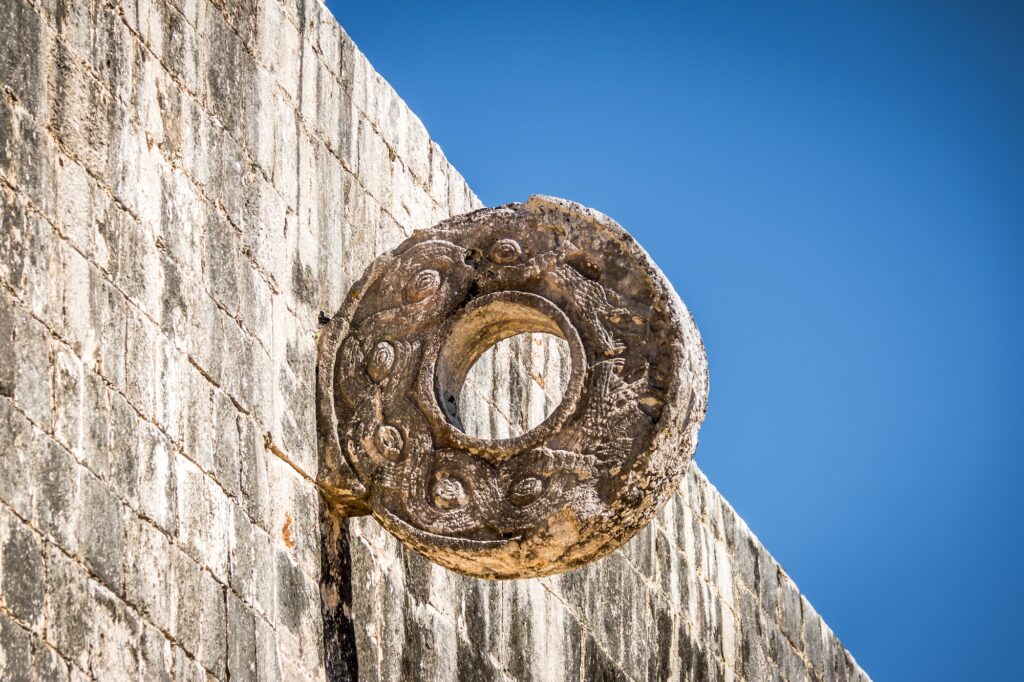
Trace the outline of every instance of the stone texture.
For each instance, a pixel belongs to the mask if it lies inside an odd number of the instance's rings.
[[[29,527],[21,523],[15,515],[6,509],[0,507],[0,597],[5,608],[20,621],[37,630],[41,627],[43,620],[44,565],[41,540]]]
[[[451,679],[742,679],[746,660],[787,679],[866,679],[793,584],[778,570],[772,599],[768,555],[694,467],[656,520],[620,551],[578,572],[531,582],[488,583],[456,576],[405,550],[371,519],[359,519],[322,554],[315,419],[315,346],[321,314],[330,314],[370,262],[420,229],[481,205],[416,117],[371,66],[318,0],[0,0],[0,675],[3,679],[294,680],[340,678],[325,648],[347,647],[345,675],[368,679]],[[512,427],[493,386],[521,356],[495,358],[490,378],[474,388],[482,418],[499,430]],[[320,595],[334,586],[337,619],[325,618]]]
[[[319,348],[318,427],[321,449],[320,484],[339,515],[371,512],[388,530],[435,562],[468,575],[491,578],[537,577],[577,567],[615,550],[651,520],[674,491],[693,454],[708,398],[708,372],[704,349],[692,318],[650,257],[615,221],[595,211],[562,199],[534,196],[525,203],[475,211],[420,231],[369,266],[331,322],[322,330]],[[495,440],[473,436],[463,425],[458,403],[470,368],[495,344],[514,335],[537,332],[560,337],[569,348],[562,399],[548,418],[526,433]]]

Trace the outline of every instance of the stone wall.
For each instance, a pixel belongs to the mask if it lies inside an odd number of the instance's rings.
[[[0,0],[0,679],[321,679],[331,674],[373,679],[532,678],[799,678],[859,679],[860,671],[790,581],[696,470],[656,523],[619,553],[576,574],[537,581],[487,583],[450,574],[404,551],[369,518],[353,520],[338,536],[320,529],[313,391],[316,330],[371,259],[420,228],[480,205],[418,120],[371,67],[318,0]],[[494,421],[504,419],[500,393],[484,385]],[[522,348],[494,360],[497,369],[532,351]]]
[[[424,561],[402,547],[370,519],[353,521],[351,544],[353,609],[360,680],[436,679],[513,680],[688,680],[695,682],[734,680],[868,680],[865,674],[781,568],[698,469],[692,466],[680,490],[654,522],[621,550],[578,571],[543,579],[495,582],[465,578]]]

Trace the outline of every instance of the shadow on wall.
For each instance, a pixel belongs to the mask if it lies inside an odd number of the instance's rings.
[[[348,520],[329,513],[327,504],[321,499],[320,509],[321,523],[321,576],[320,585],[323,625],[324,665],[327,680],[331,682],[353,682],[358,680],[358,668],[354,622],[352,618],[352,571],[349,545]]]

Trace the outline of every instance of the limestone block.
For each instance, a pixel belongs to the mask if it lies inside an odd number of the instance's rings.
[[[482,205],[469,188],[465,181],[457,171],[453,167],[449,165],[448,170],[448,194],[447,209],[450,215],[459,215],[480,207]]]
[[[128,28],[117,14],[101,3],[80,2],[76,3],[60,3],[59,20],[55,22],[60,40],[65,43],[76,56],[88,65],[97,78],[112,95],[123,102],[130,101],[135,80],[134,67],[136,62],[135,41],[131,39]]]
[[[207,682],[209,678],[208,674],[199,661],[185,653],[184,649],[180,647],[172,647],[172,669],[175,675],[175,682]]]
[[[29,210],[22,199],[3,188],[0,192],[4,203],[0,210],[0,276],[30,313],[57,330],[62,330],[65,281],[62,274],[60,242],[54,238],[54,232],[50,223]]]
[[[142,636],[139,645],[139,679],[161,682],[170,682],[173,670],[173,656],[170,641],[158,629],[147,623],[142,622]]]
[[[162,336],[157,347],[156,367],[157,371],[154,390],[154,409],[153,418],[155,422],[172,441],[178,443],[182,442],[185,426],[183,422],[187,398],[185,392],[189,385],[189,376],[192,370],[184,355],[175,348],[172,341],[167,340],[167,336]]]
[[[249,139],[248,121],[255,121],[257,66],[250,52],[246,50],[245,41],[255,40],[255,12],[246,19],[248,35],[242,36],[221,12],[210,12],[207,16],[203,35],[205,43],[203,52],[206,56],[205,88],[208,105],[213,115],[233,140],[240,143]],[[233,15],[238,20],[241,15]]]
[[[240,489],[242,506],[254,523],[267,532],[272,524],[271,513],[271,486],[268,469],[268,457],[274,456],[266,450],[264,434],[260,432],[259,427],[248,417],[243,416],[238,419],[239,437]]]
[[[56,144],[40,123],[34,120],[23,109],[14,107],[5,97],[0,99],[0,131],[3,142],[0,146],[0,169],[7,177],[32,204],[46,215],[52,215],[57,202],[57,189],[56,166],[58,155]]]
[[[158,237],[171,256],[185,271],[179,278],[196,275],[202,273],[202,244],[205,238],[207,217],[204,210],[205,206],[191,181],[181,172],[171,169],[161,174],[160,185],[160,221],[156,231]]]
[[[295,203],[300,178],[298,170],[298,148],[300,135],[305,136],[300,131],[298,113],[287,96],[279,92],[275,92],[271,100],[263,102],[263,108],[267,109],[273,125],[272,130],[274,145],[274,152],[271,179],[276,189],[293,210],[296,208]]]
[[[84,379],[82,363],[75,354],[65,347],[58,346],[54,355],[53,377],[54,405],[52,431],[57,441],[81,460],[82,456],[82,422]]]
[[[310,456],[313,451],[312,444],[315,433],[315,389],[314,380],[315,346],[312,333],[303,331],[301,325],[287,308],[275,301],[274,310],[274,352],[272,377],[273,405],[272,437],[274,442],[298,468],[310,476],[316,475],[316,460]]]
[[[251,682],[257,680],[256,629],[256,617],[242,602],[230,592],[226,592],[227,600],[227,672],[230,679],[242,682]]]
[[[154,236],[128,212],[113,206],[105,221],[98,224],[99,235],[110,254],[110,260],[105,273],[111,282],[131,303],[152,320],[160,319],[164,284],[160,253]]]
[[[125,599],[151,622],[161,629],[170,631],[173,625],[171,605],[174,588],[172,582],[170,545],[167,537],[157,528],[147,521],[133,515],[128,515],[127,531],[125,545]]]
[[[215,391],[213,395],[213,417],[211,425],[214,437],[212,467],[210,471],[227,495],[237,497],[240,491],[240,474],[237,412],[233,403],[223,392]]]
[[[52,545],[46,553],[46,640],[54,645],[60,654],[81,670],[88,670],[93,639],[93,624],[97,607],[94,595],[94,586],[83,568]]]
[[[8,510],[0,506],[0,603],[8,612],[33,631],[40,632],[43,624],[44,588],[44,566],[41,539]]]
[[[219,677],[224,677],[226,658],[226,627],[223,589],[212,576],[181,551],[172,547],[171,560],[173,589],[172,593],[173,633],[177,642],[187,651],[207,670]]]
[[[107,416],[107,439],[108,447],[106,452],[88,456],[87,462],[90,468],[109,483],[117,496],[133,508],[138,509],[138,472],[140,448],[139,440],[144,441],[147,449],[155,442],[156,429],[148,424],[140,422],[136,411],[120,393],[108,391],[109,413],[95,415],[100,418]]]
[[[229,533],[229,585],[247,607],[252,608],[256,541],[254,528],[246,513],[235,505],[231,506],[232,522]]]
[[[802,648],[801,635],[801,612],[800,593],[789,576],[784,573],[780,577],[779,595],[780,617],[780,628],[791,644],[799,650]]]
[[[273,624],[277,624],[276,595],[276,557],[277,551],[273,541],[268,534],[261,529],[254,528],[253,538],[254,546],[253,585],[253,601],[254,611],[265,621]]]
[[[398,151],[398,155],[413,177],[417,186],[422,187],[428,183],[430,171],[430,140],[429,135],[419,117],[406,108],[405,129]]]
[[[85,169],[74,161],[62,158],[58,165],[57,177],[58,185],[58,219],[65,235],[78,251],[89,256],[95,252],[95,240],[93,226],[96,200],[93,183]]]
[[[306,6],[306,12],[307,24],[306,33],[317,54],[332,74],[340,80],[344,80],[341,59],[342,52],[351,41],[325,4],[319,3],[312,3]]]
[[[294,221],[294,215],[288,215],[287,204],[269,180],[261,179],[251,186],[251,196],[247,198],[244,222],[241,228],[241,237],[244,250],[249,254],[254,266],[272,290],[274,295],[278,295],[291,276],[289,254],[285,246],[288,242],[289,234],[289,221]],[[268,140],[273,143],[273,135],[267,135]]]
[[[179,531],[179,500],[182,496],[177,491],[179,484],[177,464],[184,458],[175,455],[167,438],[156,428],[145,422],[138,422],[134,462],[122,462],[123,478],[126,482],[135,476],[134,489],[140,514],[151,520],[166,533],[173,535]]]
[[[87,370],[96,372],[124,391],[126,378],[125,343],[125,325],[126,305],[123,295],[103,277],[102,273],[75,249],[62,244],[60,251],[64,279],[63,328],[76,353]]]
[[[390,167],[392,151],[374,129],[370,120],[362,118],[359,125],[358,162],[358,173],[367,192],[380,204],[387,205],[391,198],[391,178]]]
[[[91,672],[99,679],[127,679],[137,677],[139,668],[139,655],[140,623],[135,612],[129,608],[115,595],[98,586],[95,591],[96,607],[94,611],[93,636],[91,647]]]
[[[46,425],[50,422],[52,399],[49,360],[50,341],[44,327],[13,304],[4,293],[0,299],[0,329],[12,342],[4,351],[10,364],[4,371],[4,392],[30,420],[39,425]]]
[[[255,0],[215,0],[212,4],[224,19],[233,29],[244,48],[250,52],[255,48],[256,28],[259,15],[266,3]]]
[[[345,252],[352,228],[347,222],[346,207],[346,196],[351,196],[353,179],[338,163],[325,163],[322,176],[328,180],[321,189],[321,196],[326,209],[321,212],[316,231],[317,245],[317,295],[313,303],[317,311],[328,311],[336,309],[350,283],[345,269],[346,261],[342,258],[329,258],[324,256],[336,248]]]
[[[156,409],[157,380],[162,341],[157,328],[146,316],[133,308],[129,308],[127,316],[126,345],[126,374],[127,398],[142,414],[151,418],[155,415]]]
[[[33,478],[35,491],[33,509],[33,518],[38,528],[50,537],[67,552],[74,552],[77,548],[76,528],[78,520],[82,470],[67,451],[55,442],[47,438],[42,438],[42,446],[35,456]]]
[[[302,40],[295,25],[286,18],[285,11],[279,3],[275,1],[262,4],[257,31],[257,52],[261,62],[278,84],[285,90],[292,101],[298,101],[299,71],[301,61],[294,57],[299,54],[299,46]]]
[[[110,590],[117,594],[123,594],[124,510],[121,504],[111,493],[105,484],[88,473],[82,473],[80,480],[80,491],[77,498],[76,543],[80,556],[87,567]]]
[[[312,44],[305,43],[302,59],[301,98],[301,113],[304,121],[318,139],[322,141],[335,157],[341,157],[344,141],[341,136],[349,130],[342,124],[350,115],[349,94],[344,86],[319,58]]]
[[[15,96],[32,115],[40,118],[45,100],[41,85],[45,83],[44,73],[45,41],[44,22],[37,12],[24,0],[13,0],[4,4],[0,11],[0,82],[10,87]]]
[[[817,613],[803,595],[801,601],[802,626],[803,634],[803,649],[807,662],[812,674],[821,675],[825,667],[825,643],[823,629],[823,624]]]
[[[69,351],[58,353],[58,361],[55,370],[55,383],[59,384],[62,373],[60,369],[62,356],[70,358],[76,371],[72,378],[81,383],[75,388],[76,400],[58,404],[54,411],[54,427],[55,437],[71,450],[76,459],[97,475],[105,478],[109,472],[110,428],[110,408],[108,390],[101,377],[91,372],[76,373],[82,366]],[[59,393],[67,394],[70,390],[58,386],[54,389]]]
[[[205,566],[222,583],[227,583],[230,524],[230,504],[223,490],[192,462],[180,455],[174,457],[178,515],[177,542],[195,561]]]
[[[283,678],[280,661],[278,655],[274,628],[264,620],[256,618],[256,662],[260,680],[265,680],[269,682],[281,682]]]
[[[224,364],[220,374],[221,387],[240,407],[242,411],[252,414],[262,423],[270,423],[273,403],[273,379],[272,360],[267,351],[258,341],[241,327],[237,321],[225,315],[219,315],[217,333],[222,344]]]
[[[32,645],[32,670],[36,679],[45,680],[51,680],[55,682],[63,682],[69,680],[68,665],[54,648],[39,638],[33,638]]]
[[[448,163],[439,145],[431,140],[429,147],[429,174],[427,185],[432,202],[441,207],[447,207],[448,193]],[[432,219],[430,224],[439,223],[440,219]]]
[[[267,462],[271,492],[270,496],[273,522],[270,532],[276,547],[310,579],[317,580],[319,576],[320,564],[319,519],[319,495],[291,465],[277,457],[273,457]]]
[[[32,660],[31,639],[29,633],[3,612],[0,612],[0,673],[6,679],[30,680],[32,676]]]
[[[43,438],[24,415],[17,408],[9,397],[0,397],[0,436],[5,447],[0,448],[0,500],[23,518],[32,518],[35,491],[34,464],[43,445]],[[0,330],[2,327],[2,312],[0,312]]]
[[[304,675],[308,676],[321,666],[323,658],[323,633],[319,620],[318,585],[303,573],[301,569],[291,561],[284,550],[277,550],[276,555],[276,602],[275,607],[278,648],[281,655],[283,668],[290,669],[287,678],[299,679]]]

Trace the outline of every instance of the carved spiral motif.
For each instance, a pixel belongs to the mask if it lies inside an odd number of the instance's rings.
[[[568,570],[612,551],[643,527],[671,495],[693,454],[706,406],[708,385],[705,353],[692,318],[645,251],[613,220],[571,202],[533,196],[528,202],[468,213],[415,234],[394,250],[373,262],[321,336],[318,363],[318,425],[321,448],[320,485],[330,503],[343,514],[372,514],[403,542],[440,564],[472,576],[505,578],[538,576]],[[515,438],[483,440],[461,431],[455,401],[470,366],[492,344],[515,334],[539,331],[558,335],[568,343],[572,370],[562,402],[541,425]]]
[[[395,357],[394,347],[390,343],[382,341],[376,345],[370,358],[367,364],[367,374],[374,382],[379,383],[384,380],[394,363]]]
[[[505,238],[496,241],[490,252],[490,257],[493,262],[504,265],[512,264],[519,261],[522,254],[522,249],[518,242],[513,239]]]
[[[410,303],[417,303],[427,298],[436,292],[440,286],[441,282],[441,277],[440,273],[432,269],[425,269],[418,272],[410,282],[406,288],[406,300]]]
[[[394,426],[388,425],[379,425],[376,431],[375,438],[375,444],[379,453],[386,459],[392,461],[396,461],[401,458],[403,442],[400,432]]]

